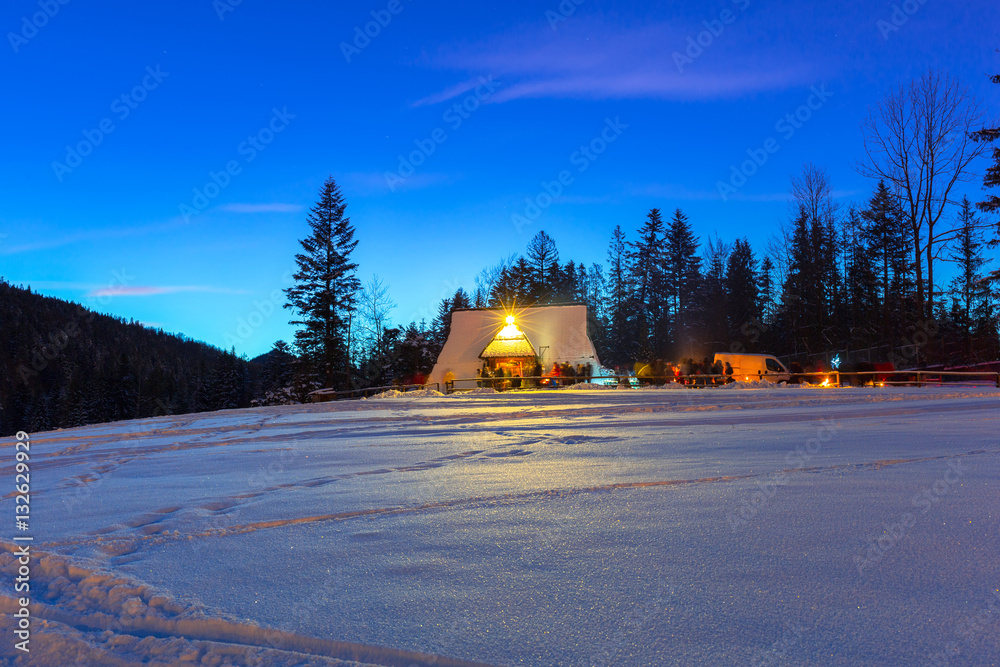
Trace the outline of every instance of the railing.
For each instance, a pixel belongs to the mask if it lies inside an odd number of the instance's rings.
[[[953,386],[994,386],[1000,389],[1000,372],[973,372],[904,370],[900,371],[884,371],[784,373],[751,374],[730,376],[711,374],[699,374],[679,376],[589,376],[567,377],[535,376],[508,378],[459,378],[445,383],[445,393],[450,394],[463,391],[471,391],[473,387],[455,387],[456,383],[474,384],[478,388],[492,388],[498,391],[519,391],[558,388],[580,383],[611,380],[603,383],[631,387],[676,384],[692,388],[720,386],[736,381],[805,382],[814,385],[837,387],[858,385],[863,386],[939,386],[945,384]]]
[[[501,391],[533,390],[557,388],[596,381],[611,380],[602,384],[613,384],[619,386],[627,385],[631,387],[669,384],[676,383],[694,387],[726,384],[726,376],[710,374],[706,375],[689,375],[678,378],[674,376],[587,376],[540,376],[489,378],[459,378],[445,383],[447,394],[463,391],[471,391],[473,387],[456,388],[455,383],[475,383],[477,388],[491,388]]]
[[[991,385],[1000,388],[1000,372],[974,372],[910,370],[900,371],[869,371],[842,373],[835,371],[824,375],[839,377],[836,384],[840,385],[844,381],[840,378],[848,378],[855,377],[863,380],[861,384],[877,384],[883,386],[916,386],[949,384],[955,386],[980,386]]]
[[[440,383],[434,383],[395,385],[391,385],[350,390],[338,391],[332,391],[320,390],[310,393],[313,402],[326,402],[336,400],[343,398],[349,399],[365,397],[391,390],[404,391],[411,389],[434,389],[440,392]]]

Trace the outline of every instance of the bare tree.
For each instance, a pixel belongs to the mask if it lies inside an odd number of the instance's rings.
[[[781,219],[778,223],[778,231],[772,234],[766,243],[764,252],[765,256],[770,258],[774,266],[774,283],[779,287],[785,284],[789,271],[789,260],[791,249],[792,230],[789,221]]]
[[[825,225],[833,223],[839,206],[834,202],[831,183],[826,170],[811,163],[807,163],[803,167],[801,176],[791,178],[791,192],[792,198],[789,202],[790,217],[794,218],[804,208],[808,215],[810,220]]]
[[[917,288],[918,309],[929,317],[933,317],[934,295],[934,264],[943,246],[955,236],[957,229],[938,230],[938,224],[948,205],[955,203],[951,198],[955,184],[971,180],[970,163],[984,151],[984,145],[972,139],[973,128],[981,126],[983,116],[979,105],[967,88],[949,75],[929,71],[918,79],[902,85],[886,97],[877,109],[871,110],[863,126],[866,158],[856,166],[861,175],[887,180],[898,194],[901,207],[909,223]]]
[[[377,275],[373,275],[369,281],[364,285],[357,300],[358,326],[360,330],[361,337],[362,355],[370,359],[385,353],[386,341],[386,331],[389,327],[390,321],[389,314],[397,305],[389,296],[389,287]]]
[[[495,264],[482,270],[475,278],[475,289],[473,303],[476,308],[487,307],[495,286],[504,272],[512,267],[517,262],[517,255],[513,253],[505,257]]]

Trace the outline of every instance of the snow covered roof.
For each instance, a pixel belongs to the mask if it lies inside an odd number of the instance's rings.
[[[597,354],[587,333],[587,307],[581,304],[544,306],[515,309],[513,313],[518,329],[523,332],[525,341],[545,365],[560,362],[600,365]],[[430,375],[429,382],[440,382],[443,390],[444,375],[450,371],[458,378],[474,378],[477,370],[483,365],[483,359],[490,350],[490,346],[499,331],[503,329],[508,312],[498,308],[458,310],[453,313],[449,336]],[[458,388],[470,388],[458,383]],[[522,356],[506,354],[502,356]]]
[[[528,357],[534,358],[537,354],[524,332],[517,327],[512,316],[507,316],[506,326],[498,332],[478,357],[482,359]]]

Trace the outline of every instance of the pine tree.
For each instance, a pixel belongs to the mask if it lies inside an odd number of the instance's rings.
[[[760,299],[758,287],[757,261],[748,241],[744,238],[736,241],[726,263],[725,283],[726,299],[726,312],[729,322],[729,337],[734,340],[743,336],[743,331],[750,325],[759,321],[760,315]]]
[[[986,171],[984,178],[984,189],[1000,187],[1000,146],[993,146],[992,151],[993,164]],[[992,144],[1000,139],[1000,127],[986,128],[972,134],[975,141]],[[1000,211],[1000,196],[991,193],[984,201],[976,205],[981,211],[990,213]],[[1000,242],[1000,223],[998,223],[997,238],[990,242],[993,247]],[[994,75],[991,79],[992,83],[1000,85],[1000,75]]]
[[[800,206],[798,214],[793,220],[788,273],[782,292],[781,305],[778,313],[776,329],[784,340],[784,348],[798,352],[803,348],[809,351],[809,346],[814,330],[814,313],[819,304],[815,303],[812,297],[815,283],[815,267],[809,230],[809,215],[804,206]]]
[[[688,350],[692,344],[691,334],[688,330],[691,320],[694,297],[698,290],[701,270],[701,259],[698,255],[699,240],[694,234],[686,215],[678,208],[675,212],[667,230],[664,272],[669,309],[673,323],[672,339],[677,352],[681,352],[680,346]]]
[[[879,277],[876,271],[878,264],[873,258],[880,250],[867,245],[862,215],[852,205],[847,212],[844,239],[844,256],[845,296],[846,302],[845,313],[847,324],[846,338],[850,347],[869,347],[878,341],[878,330],[881,305],[879,298]]]
[[[623,363],[632,357],[632,351],[630,343],[631,283],[628,271],[628,262],[626,237],[619,224],[613,231],[608,253],[608,294],[607,298],[608,340],[607,344],[609,355],[607,362],[616,365]]]
[[[518,257],[516,261],[500,270],[499,277],[493,281],[487,304],[492,307],[505,307],[509,308],[513,306],[532,302],[530,291],[531,268],[524,257]]]
[[[447,340],[450,333],[453,313],[457,310],[468,309],[472,307],[472,299],[464,289],[459,287],[451,298],[446,298],[439,304],[438,313],[431,325],[430,340],[434,350],[435,359],[440,352]]]
[[[775,288],[774,281],[775,267],[773,261],[769,256],[765,256],[761,263],[759,275],[759,291],[760,301],[761,319],[766,330],[772,324],[775,305]]]
[[[295,285],[285,290],[288,301],[284,307],[292,309],[298,318],[289,323],[302,327],[295,332],[296,344],[302,354],[325,378],[327,387],[347,388],[350,384],[350,347],[352,317],[356,295],[361,286],[356,274],[357,264],[350,260],[358,242],[354,238],[354,229],[345,213],[346,203],[334,179],[330,176],[321,188],[319,200],[306,218],[312,234],[299,241],[303,251],[295,256],[298,269],[294,275]]]
[[[405,329],[399,342],[397,356],[396,376],[408,381],[415,375],[429,373],[437,358],[438,352],[422,324],[410,323]]]
[[[706,247],[704,261],[707,269],[700,283],[697,296],[698,306],[694,311],[701,330],[700,343],[719,349],[727,349],[730,343],[727,310],[726,269],[731,250],[729,246],[718,238],[710,239]]]
[[[452,310],[453,312],[452,299],[446,296],[439,304],[437,314],[431,323],[428,338],[433,349],[435,358],[438,356],[445,343],[450,332],[451,320]]]
[[[903,330],[903,324],[913,318],[912,308],[916,301],[910,258],[911,230],[900,208],[898,200],[884,180],[879,182],[867,208],[860,213],[864,222],[859,242],[869,249],[868,256],[878,277],[877,297],[881,302],[876,339],[883,342],[890,342],[899,338]]]
[[[560,272],[559,255],[554,240],[543,231],[539,231],[531,240],[527,246],[526,258],[531,271],[528,279],[531,304],[551,302],[556,290]]]
[[[280,391],[290,386],[293,375],[293,366],[295,358],[291,348],[285,341],[281,340],[275,342],[264,360],[261,379],[261,396],[266,396]]]
[[[959,274],[951,281],[950,291],[953,301],[953,316],[963,340],[966,358],[973,355],[973,336],[976,331],[986,332],[991,326],[990,289],[981,271],[986,263],[983,253],[984,242],[972,204],[966,196],[962,201],[959,216],[959,233],[952,245],[952,250],[949,259],[957,264]]]
[[[642,228],[638,232],[639,238],[637,242],[629,244],[628,260],[632,281],[635,286],[634,305],[636,314],[634,339],[639,347],[639,353],[644,359],[651,360],[657,356],[665,354],[665,329],[666,281],[664,271],[664,248],[665,230],[659,209],[650,209]]]

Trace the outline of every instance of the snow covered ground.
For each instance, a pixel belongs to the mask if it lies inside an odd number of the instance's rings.
[[[733,388],[721,390],[566,390],[531,393],[406,397],[183,415],[32,435],[32,582],[34,623],[30,662],[2,642],[6,664],[271,664],[714,665],[988,665],[1000,662],[1000,391],[989,388]],[[9,540],[0,554],[1,633],[11,638],[15,562]],[[13,485],[12,446],[2,468]],[[13,498],[6,496],[3,508],[13,522]]]

